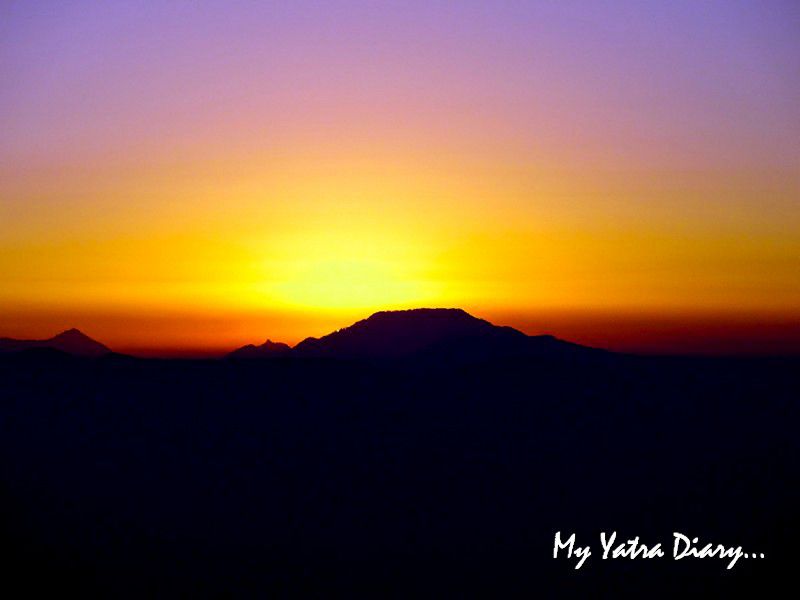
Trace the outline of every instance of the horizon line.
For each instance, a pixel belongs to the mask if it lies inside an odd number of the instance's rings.
[[[420,310],[450,310],[459,311],[497,326],[511,327],[529,336],[550,335],[578,344],[618,353],[646,356],[693,356],[724,357],[791,356],[800,355],[800,317],[767,321],[753,322],[727,315],[717,315],[723,325],[722,329],[714,331],[710,324],[691,323],[691,318],[681,318],[669,313],[633,315],[622,315],[622,319],[643,320],[655,318],[655,324],[659,326],[659,319],[665,323],[678,323],[667,332],[652,332],[648,335],[628,336],[627,343],[598,343],[598,336],[587,342],[591,327],[586,326],[586,335],[582,335],[573,326],[573,336],[559,331],[558,327],[543,332],[539,327],[533,334],[530,327],[517,323],[510,325],[479,317],[460,307],[418,307],[414,308],[372,310],[366,317],[351,321],[346,326],[335,328],[318,336],[324,336],[380,313],[405,312]],[[200,343],[172,343],[155,340],[151,343],[105,343],[102,334],[96,337],[83,334],[101,343],[113,352],[141,358],[190,359],[219,358],[247,345],[260,346],[267,340],[284,343],[293,348],[303,341],[317,336],[303,336],[292,342],[285,342],[281,336],[269,335],[245,341],[223,341]],[[13,335],[0,337],[13,340],[42,342],[74,329],[80,331],[92,329],[73,325],[44,338],[18,337]],[[759,326],[768,329],[772,336],[757,335]],[[737,334],[733,328],[725,329],[725,320],[729,326],[738,324],[742,330]],[[621,317],[610,318],[606,326],[612,328]],[[524,314],[521,310],[514,313]]]

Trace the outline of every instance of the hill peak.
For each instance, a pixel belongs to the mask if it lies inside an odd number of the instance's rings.
[[[459,308],[417,308],[415,309],[389,310],[376,312],[366,318],[355,323],[351,327],[366,325],[375,326],[385,324],[425,325],[436,324],[440,326],[444,324],[474,325],[479,324],[492,325],[487,321],[476,317]]]
[[[293,348],[268,341],[261,346],[248,345],[233,352],[228,356],[240,358],[271,357],[275,356],[320,357],[351,359],[374,359],[411,358],[447,362],[464,362],[517,357],[546,357],[582,354],[589,349],[547,335],[529,336],[511,327],[499,326],[474,316],[459,308],[419,308],[415,309],[379,311],[360,321],[319,338],[308,337]]]
[[[71,328],[60,333],[49,340],[43,340],[42,346],[52,347],[68,353],[87,356],[100,356],[112,352],[109,348],[88,336],[76,328]]]
[[[258,346],[249,344],[231,352],[228,356],[232,358],[270,358],[286,356],[291,352],[291,347],[285,343],[277,342],[267,339],[262,345]]]
[[[460,308],[430,308],[424,307],[422,308],[390,310],[377,311],[364,320],[388,318],[412,318],[420,316],[443,318],[461,318],[478,319]]]
[[[56,335],[52,339],[92,339],[77,328],[70,328]]]
[[[48,348],[58,350],[70,354],[82,356],[100,356],[110,353],[111,349],[91,338],[76,328],[70,328],[48,339],[40,340],[26,340],[4,339],[0,345],[0,351],[13,352],[35,348]]]
[[[524,334],[511,328],[494,326],[487,321],[477,318],[459,308],[421,308],[415,309],[377,312],[365,319],[318,339],[308,338],[296,346],[295,352],[302,356],[326,356],[368,358],[382,358],[408,356],[420,353],[443,344],[476,344],[500,337],[508,340],[526,338]]]

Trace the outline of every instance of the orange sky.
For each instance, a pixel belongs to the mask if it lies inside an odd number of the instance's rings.
[[[655,21],[632,4],[618,15],[597,11],[579,15],[550,7],[519,26],[520,15],[441,13],[414,5],[419,14],[335,13],[301,3],[296,14],[263,15],[238,4],[221,20],[211,3],[189,16],[151,7],[131,15],[94,7],[98,14],[10,11],[2,43],[0,125],[5,132],[0,148],[0,335],[43,338],[74,325],[118,350],[155,353],[219,351],[269,338],[291,342],[330,331],[380,309],[459,305],[475,314],[534,333],[545,331],[601,346],[652,351],[800,351],[800,125],[797,47],[778,14],[725,13],[732,38],[713,34],[714,14],[682,24],[691,3]]]

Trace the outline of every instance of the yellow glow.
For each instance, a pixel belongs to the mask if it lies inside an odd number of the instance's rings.
[[[406,279],[402,266],[388,264],[378,260],[337,257],[322,259],[303,260],[304,266],[298,268],[288,280],[274,286],[277,301],[295,306],[319,309],[389,307],[428,302],[432,295],[426,292],[425,287],[434,287],[421,282]]]
[[[360,230],[358,226],[347,229],[336,227],[334,231],[307,231],[283,236],[278,244],[271,244],[263,265],[263,282],[259,288],[272,303],[289,307],[316,310],[369,309],[377,306],[395,307],[436,302],[444,297],[444,285],[426,276],[426,271],[430,269],[431,259],[413,240],[399,240],[388,231],[378,233]]]
[[[418,148],[403,155],[377,149],[369,156],[351,149],[323,150],[318,154],[288,154],[275,161],[266,154],[173,166],[174,171],[140,168],[68,173],[53,188],[31,187],[22,178],[5,181],[7,195],[29,200],[0,205],[0,335],[45,335],[62,326],[83,326],[114,347],[231,347],[269,337],[292,342],[345,325],[376,310],[422,306],[458,306],[485,316],[534,314],[540,311],[688,314],[697,312],[796,315],[800,310],[800,280],[796,277],[800,243],[797,212],[783,210],[795,188],[780,180],[771,199],[774,216],[760,218],[747,205],[692,201],[700,209],[687,210],[682,190],[699,185],[690,177],[679,186],[671,178],[657,178],[627,190],[610,174],[582,180],[569,171],[518,166],[499,168],[491,156],[481,165],[464,157],[461,162]],[[637,200],[645,192],[655,199],[643,208]],[[130,322],[148,323],[131,331]]]

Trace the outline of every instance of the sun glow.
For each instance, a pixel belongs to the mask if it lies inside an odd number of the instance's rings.
[[[426,255],[422,244],[400,239],[385,231],[379,234],[352,229],[348,231],[302,233],[291,236],[290,240],[272,248],[264,266],[265,281],[261,288],[272,304],[326,312],[379,307],[394,308],[439,302],[446,298],[446,285],[428,276],[433,259]]]

